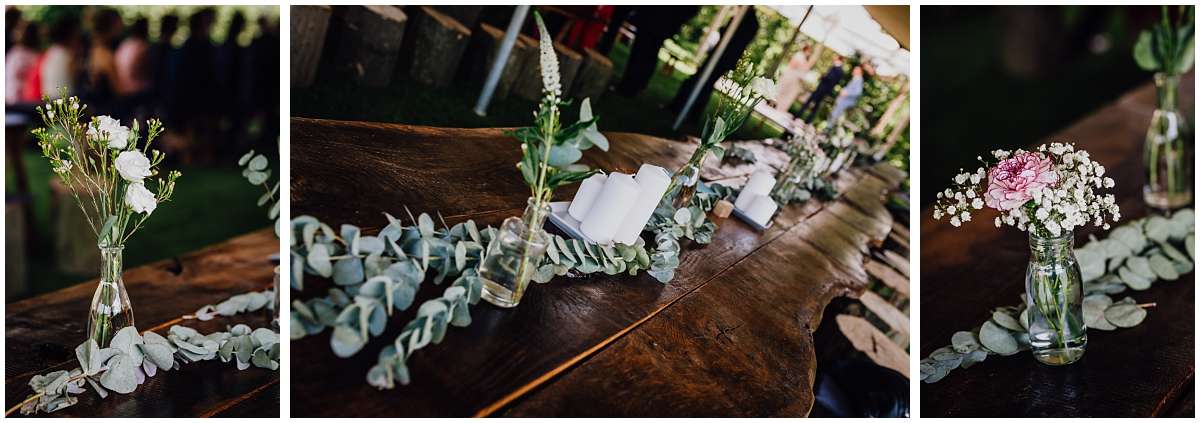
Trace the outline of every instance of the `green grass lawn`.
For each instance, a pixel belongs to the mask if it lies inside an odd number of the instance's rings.
[[[249,185],[242,177],[240,169],[232,161],[228,167],[177,167],[164,164],[164,169],[180,169],[184,175],[178,180],[174,196],[171,201],[160,205],[127,245],[124,254],[127,268],[187,253],[241,234],[270,226],[265,210],[255,206],[261,188]],[[29,251],[26,272],[31,288],[30,296],[52,291],[86,280],[95,276],[69,274],[59,271],[53,253],[49,206],[50,193],[49,178],[53,176],[45,159],[38,152],[26,151],[23,156],[29,175],[32,201],[34,227],[37,232],[34,251]],[[11,166],[6,166],[6,195],[15,193],[15,183]],[[94,234],[89,232],[77,235],[94,239]],[[7,303],[22,298],[5,298]]]
[[[400,123],[444,127],[474,128],[483,127],[513,127],[529,125],[536,103],[513,96],[503,100],[495,100],[490,104],[487,116],[477,116],[472,110],[481,89],[482,81],[458,82],[444,88],[433,88],[408,80],[394,81],[385,88],[362,87],[349,80],[321,73],[312,87],[292,90],[292,115],[303,117]],[[671,138],[685,134],[698,135],[699,124],[685,123],[679,132],[670,129],[676,115],[662,107],[670,102],[687,74],[675,68],[669,76],[657,71],[646,89],[637,98],[628,98],[609,92],[593,102],[593,113],[600,117],[599,127],[604,131],[634,132]],[[753,116],[733,138],[739,139],[777,137],[783,130],[769,122],[761,122]],[[628,54],[628,47],[619,43],[610,56],[614,63],[614,75],[622,74]],[[568,119],[577,119],[578,104],[573,104],[566,113]]]

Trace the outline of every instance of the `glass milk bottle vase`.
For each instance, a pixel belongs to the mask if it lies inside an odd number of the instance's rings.
[[[533,275],[546,252],[548,239],[543,229],[544,221],[550,213],[549,202],[536,203],[534,199],[530,198],[523,218],[510,217],[503,222],[496,236],[488,246],[487,254],[479,269],[479,275],[483,280],[482,298],[496,306],[510,308],[518,305]]]
[[[1056,237],[1043,237],[1030,232],[1031,258],[1027,269],[1026,280],[1028,327],[1031,347],[1034,357],[1041,363],[1052,365],[1067,365],[1079,360],[1084,354],[1087,340],[1082,308],[1082,281],[1080,268],[1073,253],[1073,234],[1068,232]]]
[[[693,155],[679,170],[674,173],[662,200],[661,205],[671,205],[673,209],[685,208],[689,205],[698,187],[700,180],[700,175],[708,150],[701,145],[695,151]]]
[[[95,340],[100,348],[106,348],[112,338],[120,329],[135,325],[133,312],[126,288],[122,279],[123,265],[123,245],[110,246],[106,245],[100,245],[101,263],[101,272],[99,282],[93,297],[88,318],[88,327],[87,331],[89,339]]]
[[[1178,109],[1177,100],[1179,76],[1159,73],[1154,76],[1157,92],[1157,107],[1151,118],[1144,143],[1147,178],[1143,191],[1145,201],[1151,207],[1163,210],[1175,209],[1189,204],[1192,199],[1192,190],[1191,186],[1193,169],[1192,136],[1186,116]]]

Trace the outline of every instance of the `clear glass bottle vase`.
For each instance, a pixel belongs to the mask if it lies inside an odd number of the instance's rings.
[[[698,146],[692,157],[678,170],[674,173],[659,207],[669,204],[674,209],[684,208],[689,205],[699,185],[701,171],[704,161],[707,156],[707,149]]]
[[[1041,363],[1052,365],[1067,365],[1079,360],[1084,354],[1087,340],[1082,308],[1082,281],[1080,268],[1073,253],[1073,234],[1068,232],[1056,237],[1043,237],[1030,232],[1031,258],[1026,273],[1026,299],[1030,344],[1034,357]]]
[[[1192,136],[1186,115],[1178,108],[1177,99],[1179,76],[1162,73],[1156,73],[1155,78],[1157,93],[1157,107],[1152,116],[1144,144],[1147,179],[1143,191],[1145,201],[1150,207],[1163,210],[1172,210],[1189,204],[1192,199],[1192,190],[1191,186],[1193,169]]]
[[[135,326],[133,310],[122,278],[123,268],[123,245],[112,246],[100,245],[101,271],[99,282],[93,297],[89,312],[87,333],[89,338],[96,341],[100,348],[107,348],[112,338],[120,329],[131,326]]]
[[[487,254],[479,269],[479,275],[483,280],[482,298],[492,304],[504,308],[512,308],[519,304],[534,272],[545,254],[549,240],[543,229],[544,221],[551,212],[548,202],[537,203],[531,197],[522,218],[510,217],[503,222],[494,240],[489,244]]]

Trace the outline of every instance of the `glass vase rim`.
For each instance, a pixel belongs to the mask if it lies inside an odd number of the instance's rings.
[[[114,252],[112,251],[120,252],[125,248],[124,244],[105,244],[101,243],[96,247],[103,252]]]
[[[1061,230],[1059,235],[1043,236],[1039,235],[1036,231],[1028,231],[1030,244],[1031,246],[1044,245],[1049,245],[1065,243],[1073,240],[1074,239],[1072,230]]]

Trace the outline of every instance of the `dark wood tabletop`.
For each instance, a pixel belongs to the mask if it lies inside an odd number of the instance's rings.
[[[883,205],[883,194],[900,183],[904,176],[888,165],[845,171],[836,182],[843,194],[833,202],[814,201],[787,207],[768,230],[760,233],[733,217],[723,221],[709,246],[686,246],[675,280],[663,285],[646,274],[563,278],[532,286],[517,309],[501,309],[482,302],[471,308],[472,325],[449,330],[443,342],[420,350],[408,360],[412,384],[381,392],[367,385],[365,376],[380,350],[394,340],[403,324],[413,317],[416,307],[391,316],[387,330],[350,359],[336,358],[330,348],[328,331],[291,342],[291,360],[306,364],[291,371],[292,410],[291,416],[804,416],[812,409],[815,360],[812,336],[826,306],[835,296],[856,296],[868,282],[862,263],[869,244],[885,238],[893,220]],[[292,216],[312,215],[331,225],[350,223],[376,232],[386,221],[383,212],[401,216],[406,205],[415,212],[441,213],[450,225],[470,218],[491,226],[522,211],[529,192],[513,165],[519,160],[519,144],[496,129],[456,129],[292,118]],[[628,133],[607,133],[612,149],[586,151],[583,162],[610,171],[634,172],[642,162],[673,169],[686,161],[694,145]],[[735,182],[749,175],[753,165],[706,169],[705,176]],[[322,295],[331,283],[306,276],[305,292],[292,294],[300,300]],[[427,281],[419,291],[416,304],[443,291]],[[574,185],[556,193],[556,200],[570,199]]]
[[[269,256],[278,252],[279,242],[270,228],[233,238],[193,253],[126,270],[123,275],[139,331],[151,330],[164,335],[170,326],[179,324],[207,333],[224,330],[241,322],[256,328],[270,326],[270,317],[267,311],[215,318],[209,321],[181,320],[205,305],[218,303],[234,295],[271,288],[274,265]],[[130,395],[112,394],[102,400],[89,385],[86,393],[77,395],[80,403],[54,413],[37,415],[54,417],[279,417],[279,372],[253,367],[240,371],[232,364],[214,360],[184,365],[179,370],[161,371]],[[33,393],[28,384],[32,376],[79,367],[73,350],[86,339],[87,312],[97,283],[92,280],[57,291],[5,305],[5,385],[6,409],[11,409]],[[21,416],[16,411],[8,417]]]
[[[957,369],[939,383],[922,384],[920,417],[984,417],[1030,416],[1051,417],[1194,416],[1194,273],[1173,282],[1157,283],[1148,291],[1118,294],[1118,298],[1129,294],[1140,303],[1157,303],[1140,326],[1112,331],[1089,331],[1087,351],[1082,360],[1065,368],[1039,365],[1028,352],[1009,357],[993,357],[969,369]],[[996,229],[992,221],[997,214],[989,209],[960,228],[932,219],[932,209],[921,212],[921,357],[926,357],[936,349],[949,344],[953,332],[974,328],[989,318],[994,307],[1019,305],[1029,253],[1027,235],[1013,228]],[[1105,166],[1117,185],[1113,191],[1118,201],[1123,220],[1140,218],[1150,213],[1142,201],[1141,189],[1144,183],[1143,141],[1155,104],[1154,86],[1145,84],[1046,140],[1051,141],[1072,141],[1090,153],[1092,159]],[[1185,110],[1193,110],[1194,74],[1187,74],[1178,90]],[[1077,246],[1086,241],[1089,234],[1103,235],[1102,231],[1090,226],[1075,233]],[[950,181],[924,181],[928,184],[946,184]],[[925,153],[926,160],[935,159],[933,154]]]

